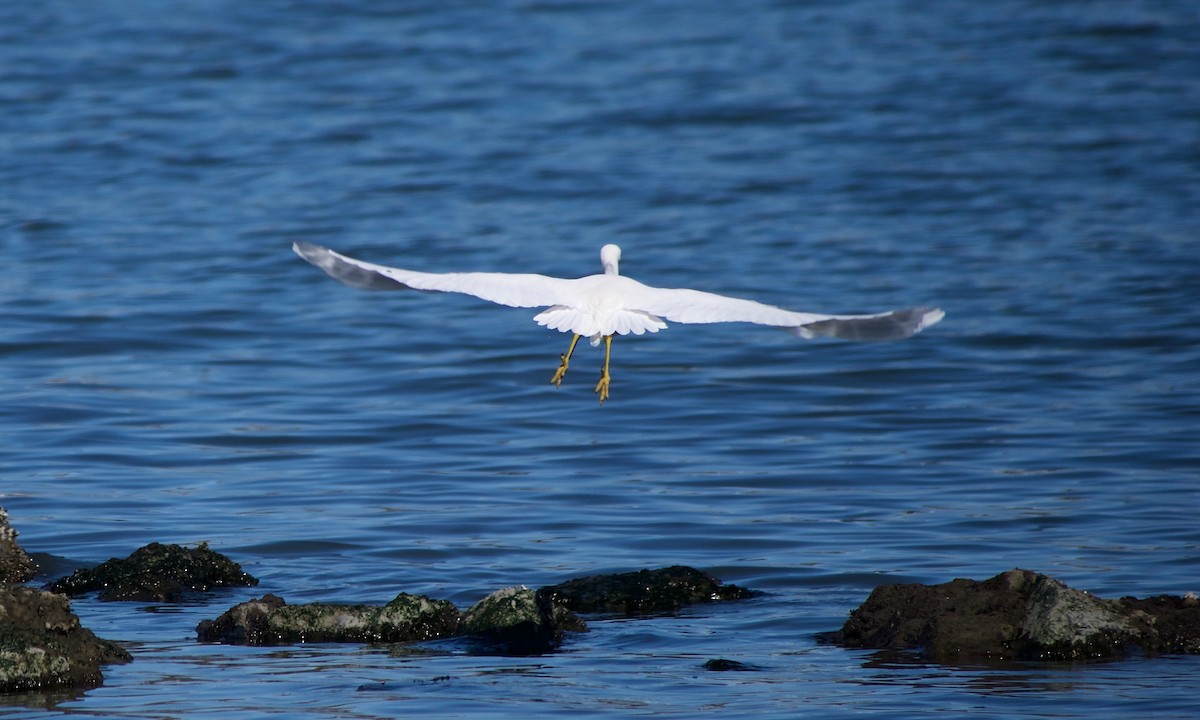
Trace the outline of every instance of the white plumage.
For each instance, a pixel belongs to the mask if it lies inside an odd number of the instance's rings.
[[[600,255],[604,273],[571,280],[541,275],[479,272],[453,273],[427,273],[363,262],[312,243],[294,243],[296,253],[334,278],[350,286],[369,289],[410,289],[462,293],[510,307],[546,307],[533,320],[546,327],[575,335],[552,382],[559,385],[579,337],[588,337],[593,346],[606,339],[606,359],[596,391],[602,404],[608,395],[610,346],[612,335],[655,333],[667,327],[666,320],[687,324],[741,322],[780,327],[806,339],[819,335],[852,340],[888,340],[908,337],[940,321],[945,315],[939,308],[920,307],[867,315],[827,315],[792,311],[758,302],[689,289],[656,288],[619,275],[620,248],[612,244],[603,246]]]

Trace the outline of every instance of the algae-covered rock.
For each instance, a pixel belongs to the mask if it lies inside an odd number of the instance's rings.
[[[340,642],[363,642],[376,643],[422,641],[453,635],[459,626],[459,612],[450,602],[402,593],[383,606],[318,603],[289,605],[281,598],[271,595],[237,605],[214,620],[205,620],[198,625],[197,634],[200,641],[252,645],[272,645],[294,643]]]
[[[675,610],[691,604],[749,598],[757,595],[753,591],[734,585],[726,585],[708,573],[687,566],[673,566],[666,568],[616,574],[589,576],[542,588],[539,593],[552,597],[554,602],[577,612],[607,612],[631,614]]]
[[[81,626],[78,618],[70,610],[68,599],[64,596],[26,587],[0,587],[0,692],[17,692],[58,687],[92,687],[102,683],[101,665],[128,662],[131,658],[125,650],[114,643],[97,638],[92,632]]]
[[[22,583],[32,578],[36,573],[37,567],[16,541],[18,534],[16,530],[9,525],[7,512],[0,506],[0,583]]]
[[[493,592],[470,608],[463,617],[462,631],[500,653],[515,655],[528,655],[544,653],[557,647],[562,641],[566,630],[586,632],[586,625],[570,611],[553,603],[551,596],[525,588],[512,587]]]
[[[973,659],[1023,660],[1058,660],[1107,659],[1121,657],[1136,648],[1158,652],[1197,652],[1200,648],[1200,604],[1183,598],[1140,601],[1129,598],[1119,601],[1102,599],[1072,588],[1055,579],[1032,571],[1014,569],[982,582],[960,578],[940,585],[894,584],[877,587],[863,604],[853,612],[841,630],[825,635],[827,640],[850,647],[919,650],[938,661]]]
[[[47,587],[53,591],[75,596],[99,590],[99,600],[112,601],[174,602],[181,600],[190,593],[231,586],[256,586],[258,580],[242,570],[239,565],[203,543],[197,548],[152,543],[137,550],[125,559],[111,559],[92,569],[79,570],[72,575],[58,580]]]

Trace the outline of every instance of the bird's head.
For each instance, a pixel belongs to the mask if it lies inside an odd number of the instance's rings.
[[[616,244],[606,244],[601,248],[600,257],[605,274],[612,275],[619,275],[619,262],[621,255],[621,249]]]

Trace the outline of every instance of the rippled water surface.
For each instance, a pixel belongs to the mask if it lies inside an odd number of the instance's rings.
[[[1192,2],[844,2],[163,3],[55,1],[0,6],[0,502],[50,578],[153,542],[209,543],[261,579],[261,586],[165,607],[77,600],[73,607],[96,633],[125,643],[136,662],[107,669],[105,686],[83,693],[5,699],[0,717],[431,717],[801,716],[1195,717],[1200,661],[1174,656],[1075,666],[946,667],[818,644],[879,583],[987,577],[1020,565],[1107,597],[1200,591],[1200,248],[1200,15]],[[468,604],[503,586],[684,563],[767,593],[754,600],[635,620],[599,620],[556,653],[536,658],[475,657],[457,650],[325,645],[252,649],[195,643],[195,623],[263,591],[305,601],[381,602],[404,590]],[[622,271],[654,285],[695,287],[815,312],[857,312],[936,303],[948,318],[914,340],[876,345],[807,341],[754,326],[683,326],[614,343],[612,399],[599,408],[591,390],[602,355],[583,346],[562,388],[547,383],[569,338],[534,325],[532,314],[456,296],[359,292],[337,285],[291,254],[294,240],[319,242],[370,260],[424,270],[504,270],[574,276],[596,272],[602,243],[623,245]],[[758,672],[709,673],[701,665],[718,656],[757,666]]]

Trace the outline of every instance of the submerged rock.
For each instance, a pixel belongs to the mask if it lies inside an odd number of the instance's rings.
[[[1186,598],[1173,598],[1105,600],[1069,587],[1052,577],[1016,568],[985,581],[958,579],[940,585],[898,584],[879,586],[851,615],[841,630],[827,635],[825,639],[848,647],[920,650],[937,661],[951,661],[968,659],[1039,660],[1110,659],[1120,657],[1138,648],[1153,652],[1200,652],[1200,602]]]
[[[125,559],[111,559],[92,569],[80,570],[49,585],[49,590],[75,596],[98,590],[101,601],[177,602],[190,593],[230,586],[255,586],[259,581],[247,573],[236,563],[202,543],[196,548],[151,543],[137,550]]]
[[[709,671],[722,672],[756,672],[763,669],[757,666],[723,658],[716,658],[706,661],[702,666],[702,668]]]
[[[402,593],[384,606],[315,603],[289,606],[283,599],[270,594],[235,606],[214,620],[205,620],[197,626],[197,636],[200,641],[250,645],[273,645],[295,643],[334,642],[363,642],[378,643],[429,640],[456,634],[460,620],[458,610],[447,601]]]
[[[19,692],[57,687],[94,687],[102,682],[101,665],[127,662],[132,658],[124,649],[112,642],[100,639],[80,625],[79,619],[70,610],[68,598],[61,595],[26,587],[0,587],[0,692]]]
[[[9,525],[7,512],[0,506],[0,583],[20,583],[28,581],[36,574],[37,566],[17,543],[16,539],[18,535],[17,531]]]
[[[525,588],[512,587],[496,591],[481,600],[468,610],[463,619],[463,632],[488,645],[495,651],[512,655],[533,655],[549,651],[561,644],[566,630],[582,632],[587,630],[586,625],[574,613],[553,603],[550,596]]]
[[[688,605],[707,602],[753,598],[757,593],[735,585],[724,585],[719,579],[692,567],[674,566],[665,568],[616,574],[589,576],[542,588],[538,593],[550,596],[555,603],[577,612],[608,612],[630,614],[675,610]]]

